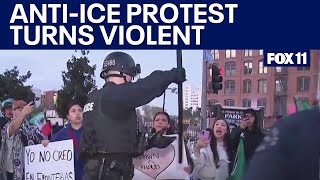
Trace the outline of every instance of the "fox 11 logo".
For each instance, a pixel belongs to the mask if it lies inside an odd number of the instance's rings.
[[[310,67],[310,52],[306,51],[286,52],[279,52],[269,51],[271,52],[264,51],[264,66],[275,66],[279,67],[283,66],[300,67]]]

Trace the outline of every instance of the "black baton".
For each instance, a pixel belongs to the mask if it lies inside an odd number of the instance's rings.
[[[179,137],[178,142],[179,144],[178,149],[179,161],[180,165],[182,162],[182,158],[183,142],[183,108],[182,104],[183,102],[182,97],[183,99],[182,88],[183,88],[182,83],[179,83],[178,86],[178,131]],[[182,50],[177,50],[177,68],[182,68]]]

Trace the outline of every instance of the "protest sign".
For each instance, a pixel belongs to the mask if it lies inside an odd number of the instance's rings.
[[[187,162],[185,146],[183,144],[183,161],[181,165],[178,161],[178,135],[166,135],[172,137],[176,137],[176,140],[171,144],[165,148],[162,149],[158,148],[153,148],[148,150],[144,154],[132,160],[135,168],[134,175],[135,173],[133,180],[149,180],[158,179],[156,180],[165,179],[179,179],[183,180],[186,179],[190,179],[189,174],[183,170],[186,167],[188,167],[188,162]]]
[[[231,109],[222,109],[222,112],[224,116],[224,118],[229,124],[232,123],[237,125],[238,127],[240,123],[240,122],[243,118],[244,113],[245,109],[235,109],[229,108]]]
[[[25,180],[48,180],[52,179],[67,180],[75,180],[74,169],[74,161],[73,140],[65,140],[67,141],[51,142],[46,148],[42,144],[29,146],[25,147],[25,157],[24,161],[25,165]]]

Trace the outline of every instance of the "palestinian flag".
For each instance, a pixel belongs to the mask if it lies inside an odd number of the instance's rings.
[[[246,167],[245,153],[244,148],[243,137],[241,134],[240,141],[238,147],[236,156],[235,161],[232,172],[228,180],[242,180],[240,179],[244,176]]]
[[[298,112],[306,110],[312,109],[313,106],[309,103],[309,101],[305,99],[297,98],[294,97],[294,100],[296,108],[296,112]]]

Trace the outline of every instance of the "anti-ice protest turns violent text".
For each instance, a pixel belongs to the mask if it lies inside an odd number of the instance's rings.
[[[143,44],[150,45],[177,45],[182,42],[185,45],[201,45],[201,35],[207,23],[218,24],[225,22],[231,24],[235,23],[235,14],[239,4],[221,4],[217,3],[207,4],[177,4],[167,3],[160,6],[153,4],[103,4],[96,3],[92,4],[80,4],[76,11],[72,9],[66,4],[44,4],[40,5],[30,4],[26,5],[20,4],[16,4],[12,12],[10,20],[10,29],[13,33],[14,45],[26,44],[27,45],[63,45],[67,44],[76,45],[90,45],[94,43],[96,39],[103,39],[105,44],[110,45],[114,44],[121,45],[139,45]]]

